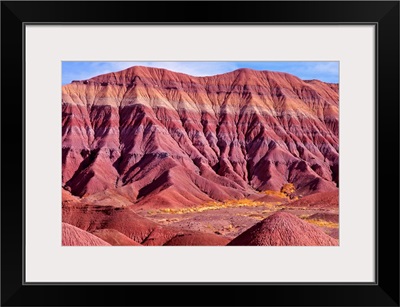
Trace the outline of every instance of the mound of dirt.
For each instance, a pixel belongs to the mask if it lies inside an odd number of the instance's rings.
[[[327,229],[326,233],[332,237],[336,239],[339,239],[339,229],[337,228],[329,228],[331,229]]]
[[[114,229],[100,229],[92,232],[92,234],[100,238],[105,241],[114,246],[142,246],[139,243],[131,239],[120,232]]]
[[[94,235],[87,232],[72,225],[66,223],[62,223],[62,245],[65,246],[110,246],[110,244]]]
[[[114,229],[136,242],[141,243],[157,226],[157,224],[145,218],[144,219],[128,208],[121,208],[109,206],[75,205],[77,206],[63,206],[62,221],[74,225],[79,228],[89,232],[101,229]]]
[[[308,195],[297,200],[289,203],[285,204],[285,206],[290,207],[301,207],[324,208],[338,208],[339,206],[339,194],[338,190],[336,191],[335,191],[319,193]]]
[[[116,240],[122,240],[121,235],[109,231],[113,230],[118,232],[137,243],[144,245],[151,245],[158,246],[163,245],[172,240],[168,245],[226,245],[229,240],[221,236],[192,231],[184,230],[172,227],[162,226],[145,218],[138,215],[131,209],[126,207],[98,206],[83,205],[76,205],[72,206],[63,206],[63,221],[76,226],[88,232],[100,234],[102,238],[110,240],[110,243]],[[127,242],[125,238],[123,242]]]
[[[186,232],[175,236],[162,245],[169,246],[225,246],[230,240],[225,237],[212,234],[203,233],[197,232]]]
[[[279,212],[272,215],[258,223],[231,241],[228,245],[246,246],[250,245],[263,246],[329,246],[338,245],[338,241],[324,233],[322,230],[315,226],[303,221],[299,218],[287,212]]]
[[[328,213],[323,212],[319,213],[316,213],[308,217],[307,219],[314,220],[323,220],[329,222],[335,223],[339,223],[339,215],[335,213]]]

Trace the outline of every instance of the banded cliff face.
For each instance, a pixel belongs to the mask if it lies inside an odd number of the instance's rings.
[[[119,72],[102,75],[84,81],[74,81],[62,88],[62,185],[74,195],[83,196],[107,190],[122,195],[137,205],[160,207],[164,206],[177,207],[203,203],[212,200],[225,200],[235,198],[256,197],[257,191],[270,190],[279,190],[284,183],[293,182],[298,193],[305,194],[338,189],[339,142],[338,137],[338,85],[321,82],[316,80],[304,81],[290,74],[246,69],[240,69],[229,73],[207,77],[195,77],[166,70],[136,66]]]

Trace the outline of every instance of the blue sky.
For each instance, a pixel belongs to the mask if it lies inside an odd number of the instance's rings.
[[[205,76],[219,74],[231,71],[240,68],[249,68],[257,70],[270,70],[290,73],[302,79],[316,79],[327,82],[339,83],[339,62],[276,62],[220,62],[147,62],[82,62],[64,61],[62,64],[62,84],[67,84],[74,80],[81,80],[88,79],[95,76],[106,73],[119,71],[135,65],[163,68],[196,76]]]

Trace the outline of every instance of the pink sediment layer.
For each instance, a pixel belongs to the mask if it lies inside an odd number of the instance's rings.
[[[110,189],[127,196],[133,204],[147,206],[183,206],[203,203],[210,200],[219,200],[248,197],[258,190],[278,190],[285,182],[293,182],[299,193],[306,194],[337,189],[339,156],[338,123],[338,86],[314,80],[304,81],[289,74],[270,72],[261,72],[244,69],[221,75],[200,78],[158,69],[136,67],[123,71],[72,83],[63,87],[63,185],[75,195],[82,196]]]

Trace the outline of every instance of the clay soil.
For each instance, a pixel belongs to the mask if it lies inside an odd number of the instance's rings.
[[[153,210],[139,209],[136,213],[159,224],[172,226],[187,230],[191,230],[220,235],[232,239],[236,237],[260,221],[266,218],[275,212],[284,211],[292,214],[320,228],[329,235],[337,239],[339,235],[338,226],[338,208],[328,208],[292,207],[288,206],[287,202],[271,204],[267,203],[265,205],[236,207],[204,210],[199,210],[193,209],[193,212],[179,212],[172,210],[168,212],[168,210]]]

